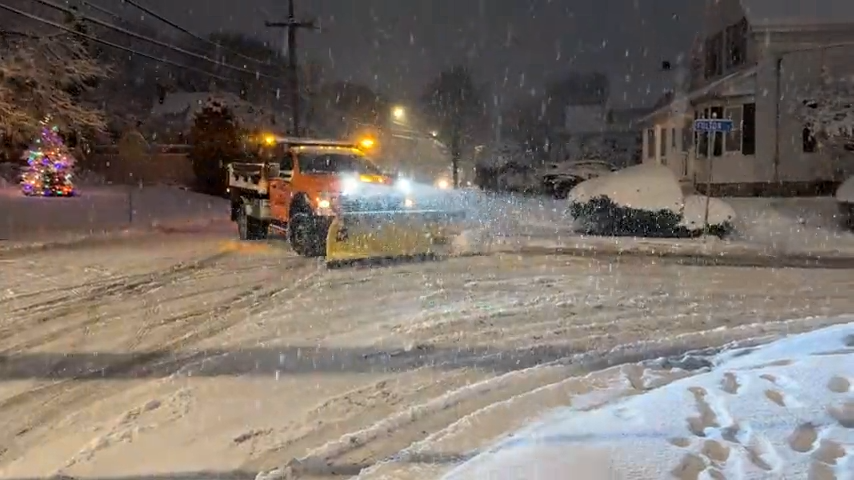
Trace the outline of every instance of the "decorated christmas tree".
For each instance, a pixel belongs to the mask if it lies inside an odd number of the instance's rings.
[[[24,194],[30,196],[74,196],[75,190],[72,180],[72,172],[75,160],[64,143],[58,132],[58,127],[51,127],[45,121],[42,126],[41,134],[30,147],[27,153],[28,166],[22,176],[21,186]]]

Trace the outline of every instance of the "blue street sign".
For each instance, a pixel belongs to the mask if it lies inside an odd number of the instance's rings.
[[[693,127],[694,131],[703,132],[731,132],[733,129],[733,121],[729,119],[699,119],[694,121]]]

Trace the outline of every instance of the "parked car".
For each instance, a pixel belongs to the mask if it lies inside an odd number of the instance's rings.
[[[544,166],[540,172],[540,177],[544,189],[558,199],[565,199],[571,189],[581,182],[618,170],[618,168],[611,163],[601,160],[582,160],[580,161],[573,161],[550,163]]]

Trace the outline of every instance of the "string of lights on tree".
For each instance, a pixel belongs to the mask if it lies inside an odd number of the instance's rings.
[[[72,175],[75,159],[70,153],[59,133],[59,127],[50,124],[49,118],[42,122],[40,136],[30,145],[27,155],[27,167],[22,175],[21,188],[25,196],[60,196],[64,197],[73,196],[76,192],[72,179]]]

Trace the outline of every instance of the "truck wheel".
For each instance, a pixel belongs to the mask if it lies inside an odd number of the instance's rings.
[[[325,256],[326,252],[326,237],[328,229],[324,220],[309,213],[300,212],[292,215],[289,222],[288,233],[289,241],[293,250],[299,255],[307,257],[316,257]]]
[[[264,221],[251,217],[241,208],[237,215],[237,220],[239,239],[248,241],[261,240],[268,238],[267,237],[269,225]]]

